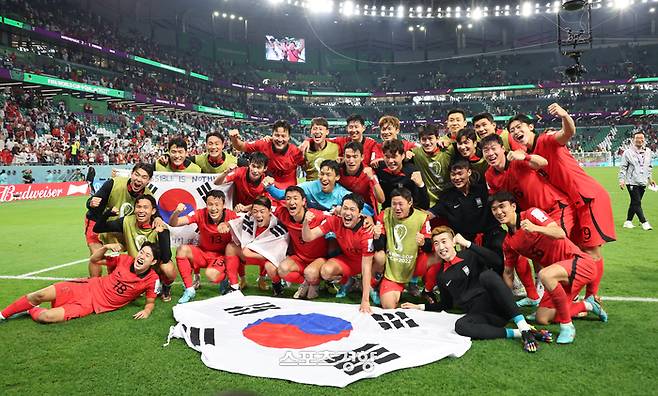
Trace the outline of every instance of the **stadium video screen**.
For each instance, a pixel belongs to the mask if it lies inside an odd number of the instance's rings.
[[[278,38],[270,35],[266,35],[265,49],[266,53],[266,60],[296,63],[305,63],[305,39],[286,37]]]

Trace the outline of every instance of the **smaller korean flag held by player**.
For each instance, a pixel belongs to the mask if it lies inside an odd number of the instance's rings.
[[[228,183],[220,186],[216,186],[213,182],[217,175],[208,174],[175,173],[169,172],[155,172],[148,187],[157,201],[159,212],[164,221],[168,223],[171,215],[180,202],[185,204],[185,209],[179,216],[186,216],[197,210],[205,207],[205,195],[212,190],[223,190],[226,196],[225,208],[232,209],[233,183]],[[198,244],[198,230],[195,224],[181,227],[170,227],[170,235],[172,247],[188,244]],[[115,169],[116,175],[130,177],[130,169]]]
[[[360,313],[357,305],[317,302],[256,296],[243,296],[239,291],[221,297],[175,306],[173,311],[177,324],[171,328],[169,338],[183,338],[191,348],[201,353],[203,364],[215,369],[254,376],[290,380],[295,382],[326,386],[344,387],[363,378],[374,378],[391,371],[423,365],[449,357],[460,357],[470,348],[471,340],[454,333],[454,324],[460,315],[412,310],[384,310],[373,307],[373,314]]]

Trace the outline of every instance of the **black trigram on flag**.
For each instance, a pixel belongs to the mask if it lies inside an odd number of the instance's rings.
[[[251,235],[254,233],[254,227],[255,223],[253,219],[249,216],[246,216],[243,221],[242,226],[243,231],[244,231]]]
[[[152,194],[155,194],[158,189],[156,186],[150,183],[147,186],[148,190],[150,190]]]
[[[211,182],[206,182],[198,187],[196,190],[198,193],[200,197],[205,198],[208,193],[213,190],[213,188],[210,183]]]
[[[188,328],[187,326],[183,324],[183,330],[189,334],[191,343],[195,346],[208,345],[215,345],[215,328],[206,328],[202,329],[195,327]],[[200,337],[203,335],[203,338]]]
[[[348,375],[353,375],[358,374],[364,371],[368,372],[373,370],[376,364],[383,364],[399,358],[400,356],[377,344],[367,344],[352,351],[341,354],[330,359],[325,360],[327,363],[344,372]]]
[[[372,318],[385,330],[397,329],[404,328],[413,328],[419,326],[414,320],[410,318],[403,312],[398,311],[393,313],[371,314]]]
[[[280,237],[284,235],[288,232],[287,228],[282,224],[278,224],[270,229],[271,233],[277,237]]]
[[[269,302],[264,302],[266,303],[261,303],[244,306],[237,306],[223,309],[228,313],[234,316],[238,316],[257,313],[273,309],[281,309],[281,308]]]

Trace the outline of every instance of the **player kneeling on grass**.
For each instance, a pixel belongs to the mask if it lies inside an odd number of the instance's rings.
[[[379,216],[374,231],[374,247],[377,252],[374,257],[373,266],[373,273],[378,274],[384,273],[379,289],[382,309],[396,309],[405,284],[411,281],[412,277],[424,276],[427,272],[427,253],[432,253],[432,242],[430,238],[430,227],[427,214],[420,210],[413,208],[413,199],[410,191],[404,187],[391,191],[391,207],[385,209]],[[425,289],[432,291],[434,285],[434,279],[426,279],[425,284]]]
[[[155,305],[156,294],[154,289],[159,276],[150,268],[160,260],[160,252],[158,246],[150,242],[145,242],[135,258],[128,255],[105,257],[107,251],[118,251],[122,249],[120,244],[104,245],[91,256],[90,261],[95,264],[105,261],[107,266],[115,269],[108,275],[104,276],[57,283],[40,290],[28,294],[18,299],[1,311],[0,321],[27,311],[34,321],[41,323],[56,323],[86,316],[95,313],[102,313],[117,310],[138,298],[142,293],[146,293],[146,302],[143,310],[133,315],[134,319],[145,319],[149,317]],[[51,302],[52,308],[48,309],[38,306],[46,302]]]
[[[538,275],[546,290],[537,310],[536,319],[539,324],[546,324],[552,321],[560,323],[560,332],[556,343],[572,343],[575,338],[576,331],[571,318],[582,312],[592,312],[598,315],[601,321],[606,322],[608,318],[607,314],[591,294],[584,301],[574,302],[582,288],[599,280],[595,261],[568,239],[563,229],[541,209],[531,208],[520,213],[516,213],[517,205],[514,195],[505,191],[501,191],[490,197],[492,211],[496,219],[508,228],[508,233],[503,243],[503,248],[506,269],[513,267],[520,255],[528,258],[542,267]]]
[[[205,196],[206,208],[196,210],[187,216],[181,217],[178,216],[187,209],[185,203],[179,203],[169,220],[169,225],[175,227],[190,224],[197,224],[199,231],[200,239],[199,246],[191,245],[185,245],[179,246],[176,252],[176,263],[185,288],[184,292],[178,303],[187,303],[195,297],[196,293],[195,289],[199,287],[198,275],[201,268],[205,268],[205,274],[211,282],[218,284],[227,278],[227,274],[224,255],[227,244],[232,240],[228,221],[238,218],[234,212],[224,207],[225,199],[225,193],[219,190],[212,190]],[[193,282],[192,273],[194,273],[195,282]]]
[[[327,260],[320,268],[321,277],[327,281],[335,281],[340,280],[340,284],[345,284],[351,276],[362,274],[362,301],[359,311],[371,313],[369,297],[375,295],[375,291],[371,288],[373,250],[373,234],[364,227],[364,220],[360,213],[364,207],[364,201],[359,195],[351,193],[343,198],[339,216],[333,215],[328,217],[318,226],[311,228],[310,224],[314,221],[315,215],[310,212],[306,213],[303,224],[302,237],[305,242],[310,242],[321,237],[330,232],[335,233],[337,242],[342,253]]]
[[[495,271],[496,268],[502,266],[502,260],[498,254],[486,248],[478,246],[468,241],[459,234],[455,235],[452,229],[446,226],[441,226],[432,230],[432,241],[436,255],[429,261],[438,261],[436,281],[440,292],[440,302],[432,304],[420,304],[403,303],[401,308],[410,308],[431,311],[443,311],[454,307],[462,309],[466,314],[455,322],[455,330],[458,334],[476,339],[521,338],[523,342],[523,349],[528,352],[534,352],[538,349],[537,340],[549,342],[552,340],[550,333],[544,330],[536,330],[528,324],[516,305],[511,291]],[[517,329],[509,329],[504,326],[511,320],[516,324]],[[458,253],[455,249],[456,244],[463,248]]]

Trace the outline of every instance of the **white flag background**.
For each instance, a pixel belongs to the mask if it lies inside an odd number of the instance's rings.
[[[149,187],[157,201],[160,214],[167,223],[169,216],[180,202],[185,203],[186,209],[181,215],[187,215],[198,209],[206,207],[204,197],[208,191],[216,189],[224,191],[226,198],[225,206],[232,210],[233,192],[233,183],[228,183],[217,187],[213,182],[217,175],[211,174],[177,173],[167,172],[155,172],[150,182]],[[170,227],[171,245],[175,247],[185,244],[198,244],[197,226],[194,224],[181,227]],[[115,169],[115,175],[129,177],[131,173],[130,169]]]
[[[173,311],[177,324],[171,328],[169,338],[183,338],[190,348],[200,352],[202,361],[210,368],[254,376],[275,378],[316,385],[342,387],[364,378],[373,378],[388,372],[427,364],[448,357],[461,357],[471,346],[471,339],[457,335],[454,331],[454,324],[460,315],[412,310],[384,310],[374,307],[372,316],[358,312],[358,305],[316,302],[255,296],[244,296],[238,291],[225,296],[174,306]]]

